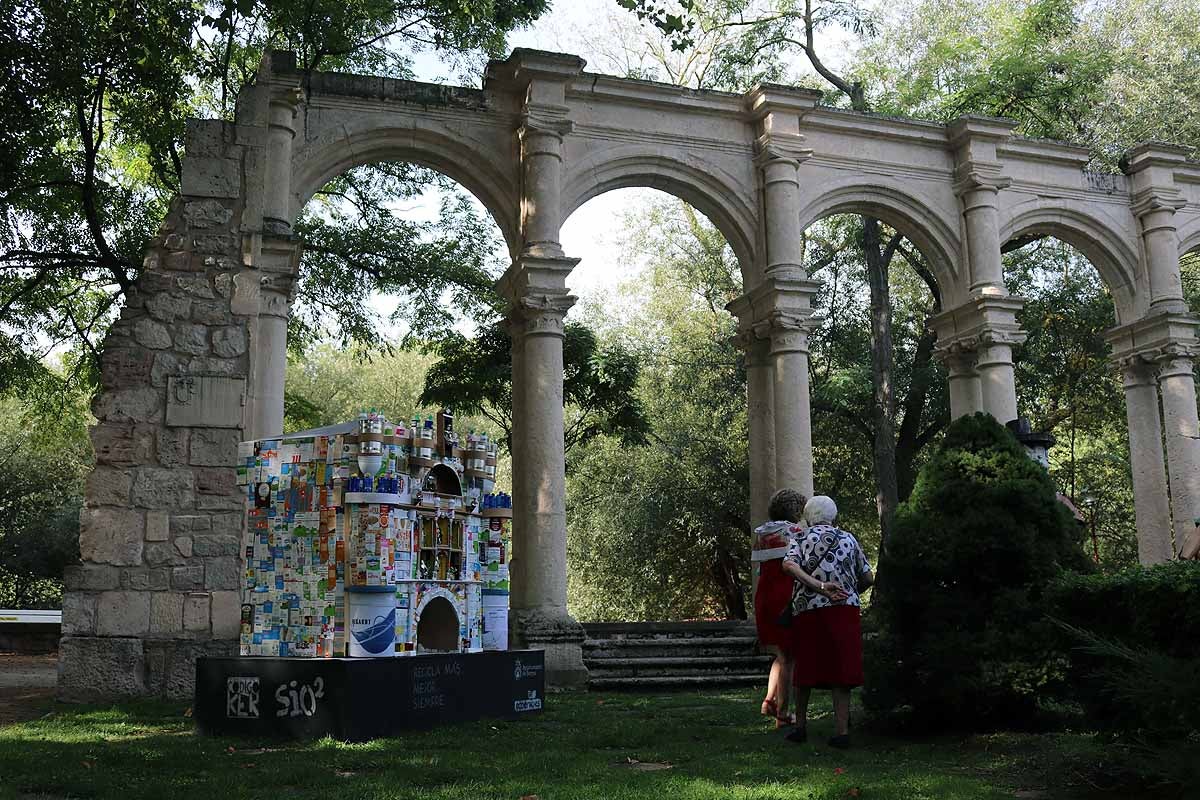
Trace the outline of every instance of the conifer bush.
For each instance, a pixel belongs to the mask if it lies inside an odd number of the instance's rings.
[[[981,729],[1030,722],[1036,709],[1036,696],[1063,678],[1066,662],[1041,606],[1045,590],[1063,571],[1087,571],[1090,565],[1080,546],[1080,530],[1068,510],[1059,502],[1049,475],[1027,455],[1011,433],[987,414],[959,418],[949,426],[941,447],[922,469],[910,498],[899,507],[893,534],[881,554],[867,642],[865,704],[874,716],[925,728]]]

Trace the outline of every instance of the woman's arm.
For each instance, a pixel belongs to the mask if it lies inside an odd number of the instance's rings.
[[[813,591],[823,595],[832,600],[844,599],[848,596],[843,588],[837,582],[821,582],[803,570],[800,566],[789,560],[785,559],[782,565],[784,571]]]

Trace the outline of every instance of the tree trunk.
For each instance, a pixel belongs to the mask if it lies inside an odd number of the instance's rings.
[[[918,340],[915,351],[910,384],[903,402],[904,412],[897,438],[895,452],[897,495],[898,501],[908,500],[916,480],[915,458],[922,446],[922,415],[928,394],[933,373],[931,365],[936,333],[927,328]]]
[[[738,562],[726,548],[718,548],[714,556],[714,561],[711,568],[711,574],[721,593],[725,607],[726,619],[734,619],[743,620],[747,618],[747,613],[742,581],[738,571]]]
[[[898,501],[894,415],[893,356],[889,277],[890,248],[886,254],[881,248],[880,221],[869,217],[863,217],[863,246],[870,292],[872,376],[873,380],[872,425],[874,432],[873,458],[877,492],[877,508],[881,530],[881,548],[885,546],[889,538]]]

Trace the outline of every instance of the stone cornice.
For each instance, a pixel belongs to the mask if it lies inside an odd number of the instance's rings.
[[[975,141],[989,141],[997,144],[1009,140],[1017,126],[1015,121],[1003,118],[968,115],[959,118],[947,125],[947,135],[949,143],[952,147],[961,147]]]
[[[760,121],[774,113],[791,114],[802,117],[817,106],[822,96],[822,92],[804,87],[793,87],[769,83],[756,85],[745,94],[745,105],[748,119],[752,121]]]
[[[1112,349],[1111,361],[1119,365],[1124,365],[1131,360],[1157,361],[1163,358],[1195,357],[1200,341],[1197,337],[1200,321],[1190,313],[1165,312],[1145,317],[1111,329],[1104,334]]]
[[[1148,187],[1135,193],[1131,199],[1131,210],[1136,216],[1141,217],[1152,212],[1165,210],[1173,212],[1185,207],[1187,202],[1182,193],[1174,187]]]
[[[1159,166],[1172,168],[1186,164],[1189,155],[1193,153],[1192,149],[1168,143],[1153,140],[1138,144],[1126,152],[1120,161],[1121,168],[1127,174],[1134,174],[1147,168]]]
[[[515,48],[505,61],[493,61],[488,64],[485,74],[485,88],[494,84],[504,88],[519,89],[527,87],[532,80],[546,81],[565,84],[578,76],[586,65],[586,61],[578,56],[567,54],[524,48]]]

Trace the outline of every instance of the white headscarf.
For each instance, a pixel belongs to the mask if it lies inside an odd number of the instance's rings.
[[[811,498],[807,503],[804,510],[804,519],[811,526],[823,524],[833,524],[838,512],[837,506],[829,496],[818,495]]]

